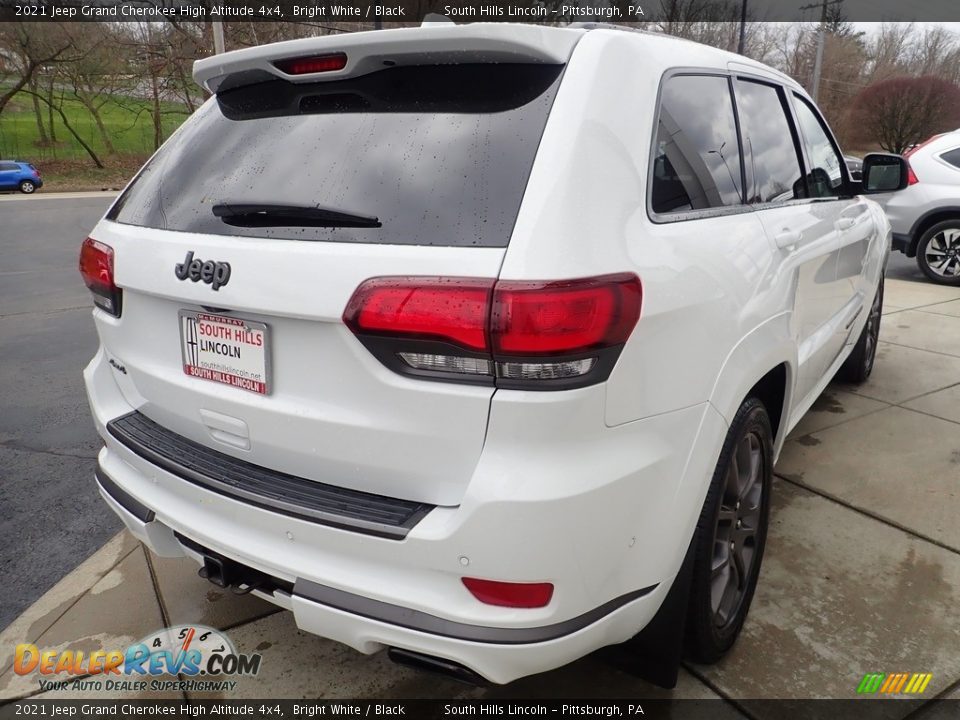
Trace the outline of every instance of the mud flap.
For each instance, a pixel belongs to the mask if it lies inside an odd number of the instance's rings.
[[[620,644],[604,648],[597,652],[597,657],[620,670],[633,676],[667,689],[676,687],[684,646],[684,636],[694,559],[694,534],[680,569],[661,607],[648,625],[630,640]]]

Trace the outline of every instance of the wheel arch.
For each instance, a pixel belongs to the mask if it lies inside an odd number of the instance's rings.
[[[787,382],[789,368],[787,362],[782,362],[771,369],[751,388],[746,397],[755,397],[763,403],[769,416],[775,449],[780,436],[780,432],[784,425],[783,419],[786,412]]]
[[[905,253],[907,257],[915,257],[920,239],[925,232],[931,227],[946,220],[955,219],[960,219],[960,206],[948,206],[931,210],[924,214],[916,221],[911,229],[910,235],[911,239]]]
[[[753,395],[763,402],[770,417],[774,443],[774,459],[778,456],[785,436],[789,429],[790,408],[792,407],[795,370],[797,362],[797,349],[790,330],[791,312],[785,312],[771,318],[753,330],[738,343],[725,360],[711,394],[710,402],[730,424],[743,401]]]

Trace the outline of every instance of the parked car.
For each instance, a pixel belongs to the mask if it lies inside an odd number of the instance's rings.
[[[919,269],[931,280],[940,284],[960,286],[960,129],[932,137],[906,153],[910,167],[908,188],[902,192],[878,197],[892,225],[894,248],[916,259]]]
[[[43,183],[40,173],[32,164],[21,161],[0,161],[0,190],[18,190],[23,193],[30,194],[42,187]]]
[[[849,155],[844,155],[844,160],[846,163],[850,176],[851,180],[858,182],[862,180],[862,159]]]
[[[833,134],[802,87],[784,74],[742,57],[667,36],[594,26],[558,28],[477,24],[324,36],[241,50],[196,62],[193,75],[213,95],[151,159],[81,245],[80,270],[93,295],[100,347],[84,374],[96,427],[104,441],[95,476],[104,499],[135,535],[161,556],[191,556],[211,582],[256,594],[292,611],[299,627],[370,653],[388,647],[393,660],[466,678],[504,682],[563,665],[604,646],[633,639],[628,648],[663,658],[661,684],[675,683],[681,646],[696,662],[718,661],[740,634],[757,583],[769,521],[773,466],[785,438],[836,373],[856,383],[871,375],[877,342],[891,227],[877,204],[855,192]],[[905,185],[906,164],[898,156],[870,155],[864,159],[864,178],[878,192]]]

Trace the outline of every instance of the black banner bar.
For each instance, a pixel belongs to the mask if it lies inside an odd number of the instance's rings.
[[[556,24],[572,22],[610,22],[624,24],[679,22],[740,22],[742,0],[703,0],[693,3],[676,0],[333,0],[82,0],[0,0],[0,21],[197,21],[366,22],[419,24],[430,14],[440,15],[456,22],[526,22]],[[827,0],[831,13],[852,22],[960,22],[960,0]],[[746,0],[748,22],[819,22],[823,4],[817,0]]]
[[[610,699],[560,700],[503,699],[447,700],[280,700],[261,699],[241,700],[51,700],[31,698],[0,706],[0,720],[20,718],[166,718],[171,720],[205,718],[256,718],[260,719],[373,718],[378,719],[413,718],[417,720],[452,719],[490,719],[519,720],[523,718],[640,718],[684,720],[733,720],[747,717],[789,720],[888,720],[910,716],[923,720],[952,720],[960,716],[960,700],[878,699],[832,700],[675,700]]]

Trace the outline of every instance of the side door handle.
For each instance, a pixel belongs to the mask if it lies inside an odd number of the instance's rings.
[[[855,225],[857,221],[854,217],[842,216],[837,219],[836,224],[836,229],[839,231],[843,231],[847,230],[851,228]]]
[[[800,241],[802,237],[798,231],[790,230],[784,228],[774,236],[775,245],[780,249],[793,250]]]

